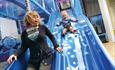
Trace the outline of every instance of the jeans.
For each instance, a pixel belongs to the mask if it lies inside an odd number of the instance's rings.
[[[27,70],[50,70],[51,66],[51,64],[50,64],[46,66],[42,64],[44,63],[40,63],[40,66],[36,67],[30,64],[28,65]]]
[[[48,58],[43,60],[36,63],[35,62],[33,63],[29,63],[27,69],[28,70],[50,70],[51,66],[52,56],[48,57]]]

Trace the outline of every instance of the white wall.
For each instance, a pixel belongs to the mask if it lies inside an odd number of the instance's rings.
[[[114,32],[114,37],[115,35],[115,0],[107,0],[107,4],[109,8],[108,7],[109,10],[112,23],[113,30]]]
[[[17,38],[18,38],[18,32],[16,24],[17,23],[13,20],[9,19],[0,17],[0,26],[1,36],[2,40],[5,36],[11,36]]]
[[[115,0],[107,0],[107,2],[109,9],[108,7],[109,10],[112,22],[112,26],[115,31]]]
[[[109,41],[115,42],[115,39],[112,26],[112,23],[109,11],[108,12],[108,8],[106,0],[98,0],[100,8],[104,22],[105,27],[106,31]]]

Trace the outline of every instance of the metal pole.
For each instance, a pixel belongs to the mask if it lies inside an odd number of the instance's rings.
[[[45,2],[46,1],[42,0],[42,5],[45,10],[46,6],[45,8]]]
[[[30,2],[30,0],[25,0],[26,8],[27,12],[31,11]]]

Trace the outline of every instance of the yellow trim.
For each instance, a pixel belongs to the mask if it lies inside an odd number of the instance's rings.
[[[114,34],[115,36],[115,30],[113,30]]]

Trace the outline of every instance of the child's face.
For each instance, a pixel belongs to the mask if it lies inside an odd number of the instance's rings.
[[[29,14],[28,17],[28,21],[30,25],[30,26],[34,26],[35,27],[39,25],[40,23],[40,16],[36,13],[38,12],[33,12]]]
[[[61,15],[63,19],[69,18],[68,17],[68,13],[65,11],[61,11]]]

